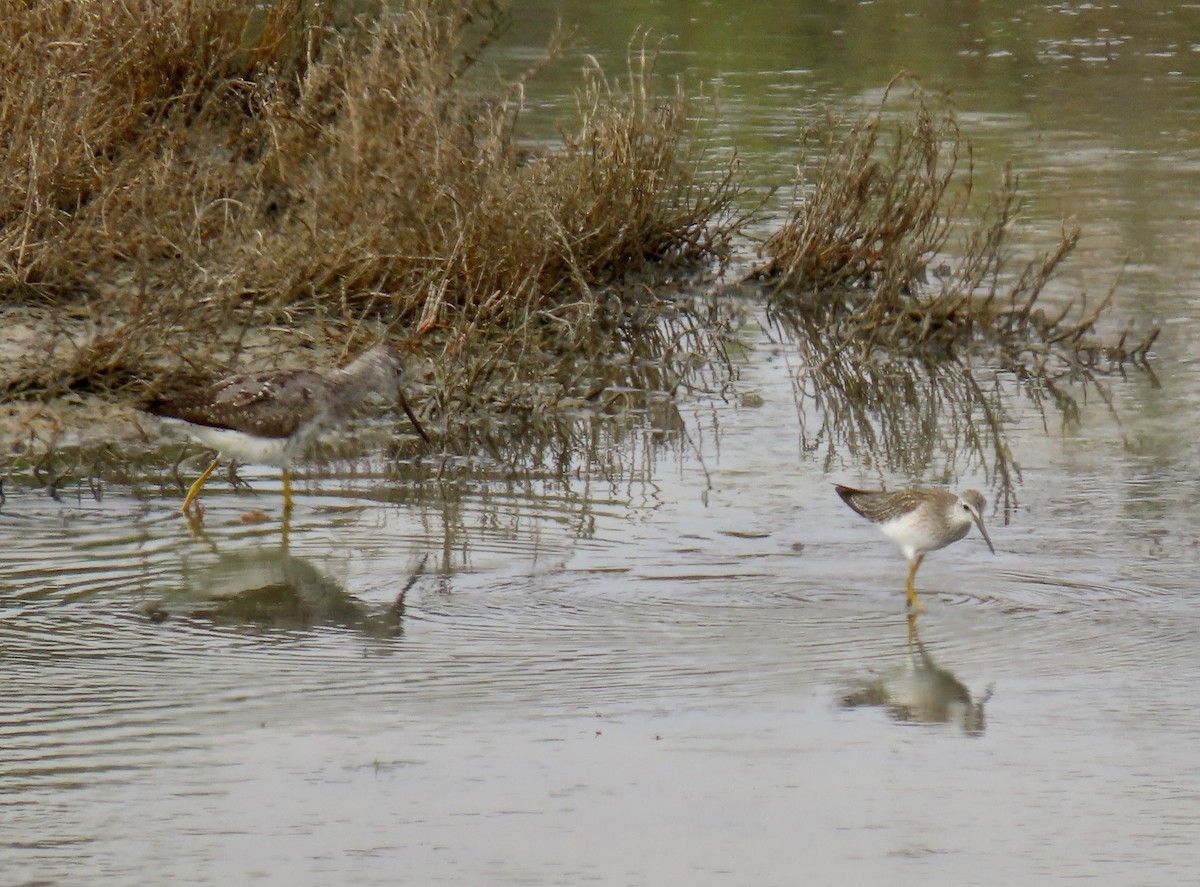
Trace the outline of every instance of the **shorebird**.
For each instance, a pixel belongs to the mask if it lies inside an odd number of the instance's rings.
[[[222,459],[278,466],[282,469],[285,514],[292,509],[289,465],[305,452],[315,437],[324,431],[342,424],[372,393],[397,399],[422,439],[429,440],[405,399],[400,386],[400,359],[389,346],[382,344],[374,347],[343,368],[323,372],[301,369],[239,374],[202,387],[156,395],[138,405],[138,409],[181,428],[195,440],[218,451],[218,455],[190,487],[180,510],[188,516],[202,488]]]
[[[984,496],[976,490],[968,489],[957,495],[949,491],[932,489],[910,489],[893,492],[865,491],[835,484],[838,494],[849,507],[878,526],[883,533],[896,544],[910,563],[906,586],[908,605],[920,613],[924,609],[914,589],[914,578],[926,553],[942,548],[965,537],[973,524],[977,526],[990,550],[996,554],[981,517],[986,504]]]

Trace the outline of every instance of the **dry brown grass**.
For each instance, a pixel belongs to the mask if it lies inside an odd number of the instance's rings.
[[[1038,375],[1053,364],[1097,370],[1134,363],[1143,364],[1158,331],[1104,342],[1095,336],[1095,325],[1109,307],[1111,297],[1090,306],[1082,296],[1055,310],[1041,307],[1045,289],[1078,242],[1079,230],[1069,227],[1051,250],[1018,270],[1008,268],[1009,240],[1020,205],[1018,181],[1008,168],[977,218],[970,217],[973,169],[959,164],[972,153],[948,105],[914,88],[909,111],[890,115],[888,105],[898,81],[893,81],[878,109],[848,123],[830,118],[814,131],[820,154],[791,218],[762,246],[766,260],[751,276],[768,282],[776,296],[820,318],[831,337],[863,355],[878,348],[900,355],[947,356],[968,351]],[[940,257],[941,263],[932,275],[928,266]]]
[[[801,363],[794,376],[805,448],[823,451],[830,466],[846,457],[910,477],[941,477],[949,483],[964,469],[980,469],[989,477],[1006,508],[1013,505],[1021,471],[1008,444],[1006,404],[1023,393],[1042,413],[1057,412],[1068,424],[1078,417],[1077,395],[1093,391],[1112,404],[1103,376],[1133,367],[1148,370],[1147,357],[1159,330],[1103,336],[1096,331],[1112,302],[1112,293],[1090,304],[1083,295],[1047,307],[1046,290],[1078,242],[1079,230],[1068,227],[1051,250],[1018,268],[1009,268],[1010,243],[1020,207],[1018,181],[1007,167],[976,217],[971,217],[973,178],[969,148],[948,105],[914,89],[907,110],[893,114],[895,80],[877,109],[850,122],[828,118],[815,131],[819,154],[790,219],[762,246],[766,261],[750,276],[769,287],[772,330],[799,348]]]
[[[11,395],[139,387],[165,366],[184,364],[210,374],[237,363],[246,338],[266,329],[307,342],[345,342],[366,325],[372,331],[444,328],[432,341],[458,355],[502,340],[515,347],[561,334],[560,350],[577,343],[607,297],[596,285],[656,266],[722,259],[740,218],[733,207],[739,190],[730,166],[706,173],[684,137],[688,103],[681,91],[661,97],[653,90],[652,53],[636,50],[619,85],[594,70],[581,87],[579,108],[562,151],[526,162],[512,132],[525,80],[480,90],[466,74],[504,24],[503,9],[488,0],[408,0],[392,15],[336,31],[310,5],[281,0],[260,11],[238,0],[90,3],[15,5],[0,23],[9,52],[0,71],[10,85],[0,109],[6,147],[0,158],[0,306],[54,305],[55,325],[39,352],[11,366],[0,384]]]
[[[860,288],[887,298],[913,291],[924,278],[927,262],[942,249],[970,191],[969,171],[962,192],[950,190],[965,145],[953,113],[921,97],[909,115],[895,121],[884,117],[894,81],[877,110],[849,120],[828,116],[805,133],[805,153],[813,159],[798,205],[790,220],[766,241],[762,251],[769,259],[754,275],[772,280],[777,287],[817,291],[838,288]]]
[[[10,3],[0,17],[0,37],[10,49],[0,67],[0,307],[0,336],[30,328],[0,371],[0,400],[42,401],[85,394],[127,401],[172,374],[211,376],[243,364],[327,363],[370,338],[422,334],[424,412],[450,451],[507,451],[528,465],[568,461],[598,417],[628,412],[655,434],[679,432],[678,416],[662,402],[682,386],[722,386],[729,376],[722,348],[726,319],[638,282],[668,269],[721,266],[747,217],[734,161],[707,158],[693,128],[696,111],[679,87],[657,92],[653,51],[637,40],[619,78],[589,67],[556,150],[530,153],[514,134],[523,95],[536,71],[499,85],[473,73],[506,21],[495,0],[404,0],[392,14],[336,28],[315,4],[278,0],[260,9],[239,0],[82,0],[74,4]],[[948,104],[915,91],[906,113],[893,113],[895,82],[878,109],[854,121],[826,119],[813,129],[812,163],[794,214],[764,245],[759,269],[777,322],[796,340],[808,335],[804,389],[825,420],[804,435],[922,474],[936,456],[903,446],[942,417],[958,422],[954,436],[1010,491],[1016,475],[1004,442],[999,390],[1009,378],[1071,410],[1067,383],[1144,361],[1157,331],[1107,340],[1094,333],[1109,301],[1045,309],[1043,293],[1079,237],[1072,229],[1041,259],[1013,271],[1004,261],[1019,202],[1016,180],[1008,171],[974,222],[972,155]],[[53,489],[105,458],[66,453],[69,436],[53,418],[13,455]],[[969,368],[979,364],[1006,375],[980,378]]]

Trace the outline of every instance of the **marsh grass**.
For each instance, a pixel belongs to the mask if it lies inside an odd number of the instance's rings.
[[[10,397],[59,395],[68,390],[137,392],[167,370],[214,376],[241,363],[241,351],[267,340],[341,351],[356,338],[423,332],[422,352],[483,355],[456,384],[467,388],[503,350],[508,361],[534,343],[564,352],[580,345],[607,295],[604,284],[641,271],[722,260],[740,218],[732,164],[713,172],[685,138],[690,103],[681,90],[656,91],[652,47],[634,46],[624,77],[611,79],[593,68],[580,87],[577,115],[565,124],[563,149],[530,159],[512,134],[526,78],[482,88],[468,73],[505,24],[503,8],[486,0],[401,3],[392,13],[335,30],[317,6],[280,0],[260,10],[238,0],[111,4],[20,5],[3,17],[9,54],[0,73],[19,88],[5,91],[0,120],[9,135],[0,164],[0,304],[10,314],[34,304],[55,306],[39,352],[13,364],[0,383]]]
[[[1096,336],[1096,325],[1111,305],[1111,296],[1090,305],[1082,296],[1056,308],[1042,305],[1047,286],[1078,243],[1079,229],[1067,226],[1057,244],[1021,268],[1010,268],[1010,236],[1020,209],[1019,183],[1011,168],[1005,168],[996,187],[978,210],[973,202],[974,174],[970,148],[947,101],[912,87],[906,109],[891,112],[897,90],[909,81],[899,78],[889,85],[878,108],[854,119],[826,118],[807,135],[816,155],[789,220],[762,245],[763,262],[750,275],[770,287],[774,297],[819,318],[831,337],[863,355],[877,349],[899,355],[946,356],[969,352],[1035,376],[1058,364],[1098,371],[1133,364],[1143,365],[1158,330],[1135,337],[1125,332],[1109,342]]]
[[[0,37],[10,49],[0,64],[0,320],[6,361],[0,372],[0,427],[8,471],[28,471],[53,493],[68,483],[123,478],[130,448],[143,448],[155,474],[172,473],[127,405],[154,389],[249,367],[332,364],[380,337],[406,345],[423,414],[449,458],[438,475],[482,453],[523,472],[569,470],[573,450],[598,442],[596,427],[619,429],[603,439],[614,452],[639,435],[675,440],[686,433],[673,398],[682,390],[722,395],[735,374],[724,348],[734,315],[719,297],[692,298],[666,281],[723,269],[739,234],[753,216],[734,156],[706,154],[703,113],[678,83],[664,85],[654,72],[655,46],[638,35],[619,75],[588,63],[556,144],[529,146],[517,134],[522,101],[538,70],[564,50],[560,34],[530,71],[502,83],[481,73],[479,63],[506,25],[504,8],[492,0],[402,0],[382,14],[336,25],[324,5],[282,0],[256,6],[237,0],[84,1],[10,4],[0,16]],[[796,383],[825,418],[805,436],[910,471],[927,471],[936,454],[901,447],[942,415],[1008,493],[1019,476],[1004,441],[1000,389],[1008,378],[1071,413],[1070,384],[1145,363],[1156,333],[1103,337],[1095,331],[1111,299],[1047,307],[1043,295],[1080,236],[1073,228],[1036,261],[1011,269],[1008,244],[1020,204],[1017,179],[1006,169],[992,195],[977,200],[971,150],[947,101],[911,89],[901,112],[894,107],[909,81],[897,80],[869,114],[816,122],[794,213],[764,244],[754,278],[778,327],[801,344],[806,367]],[[126,417],[121,448],[87,446],[86,433],[113,440],[113,406]],[[74,427],[45,404],[81,404]]]
[[[773,336],[797,346],[801,360],[793,375],[805,448],[823,453],[827,466],[848,456],[888,473],[953,482],[961,471],[980,468],[994,485],[1006,510],[1014,504],[1021,470],[1007,442],[1007,402],[1023,393],[1048,418],[1049,411],[1072,423],[1079,414],[1076,392],[1096,391],[1112,408],[1104,377],[1133,368],[1149,372],[1147,358],[1159,329],[1134,336],[1128,329],[1108,337],[1097,331],[1111,306],[1113,293],[1089,303],[1086,297],[1046,299],[1048,288],[1080,239],[1079,229],[1067,226],[1056,244],[1029,262],[1012,268],[1010,238],[1020,211],[1019,182],[1006,166],[991,194],[977,201],[970,148],[947,101],[912,88],[905,102],[897,96],[905,78],[896,79],[877,108],[853,119],[824,118],[809,135],[816,152],[790,217],[761,247],[762,262],[749,276],[769,291],[768,317]]]
[[[948,107],[937,107],[922,95],[908,114],[898,119],[884,115],[895,83],[891,84],[879,108],[857,117],[835,117],[829,113],[806,130],[802,144],[808,179],[801,183],[796,208],[787,222],[766,241],[761,251],[769,260],[754,271],[756,277],[769,279],[775,287],[814,291],[855,289],[867,292],[882,303],[913,292],[924,279],[927,263],[943,248],[970,195],[970,152]],[[965,151],[968,168],[965,187],[957,191],[950,188]]]

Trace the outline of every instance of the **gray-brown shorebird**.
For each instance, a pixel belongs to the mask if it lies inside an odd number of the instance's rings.
[[[972,524],[976,525],[993,554],[995,550],[986,531],[982,516],[986,503],[983,495],[976,490],[968,489],[959,494],[939,489],[909,489],[892,492],[860,490],[840,485],[834,485],[838,494],[849,507],[878,526],[881,531],[896,544],[910,563],[906,586],[908,605],[919,612],[924,609],[914,589],[915,575],[926,553],[942,548],[965,537]]]
[[[344,368],[323,372],[301,369],[239,374],[205,386],[156,395],[137,405],[140,410],[179,427],[195,440],[218,451],[218,455],[189,489],[180,510],[188,515],[208,478],[223,458],[281,467],[285,513],[292,509],[289,467],[323,431],[341,425],[372,393],[398,400],[422,439],[429,441],[401,391],[400,359],[391,347],[383,344],[373,347]]]

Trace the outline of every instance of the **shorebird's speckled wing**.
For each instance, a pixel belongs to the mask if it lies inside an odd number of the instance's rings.
[[[836,490],[846,504],[856,512],[874,523],[884,523],[902,516],[914,510],[920,505],[933,499],[942,504],[948,504],[956,500],[954,494],[939,490],[902,490],[890,493],[879,491],[864,491],[837,485]]]
[[[324,410],[325,380],[320,374],[305,369],[290,372],[256,373],[234,376],[198,390],[157,396],[141,406],[151,415],[182,420],[193,424],[233,430],[266,438],[287,438]]]

